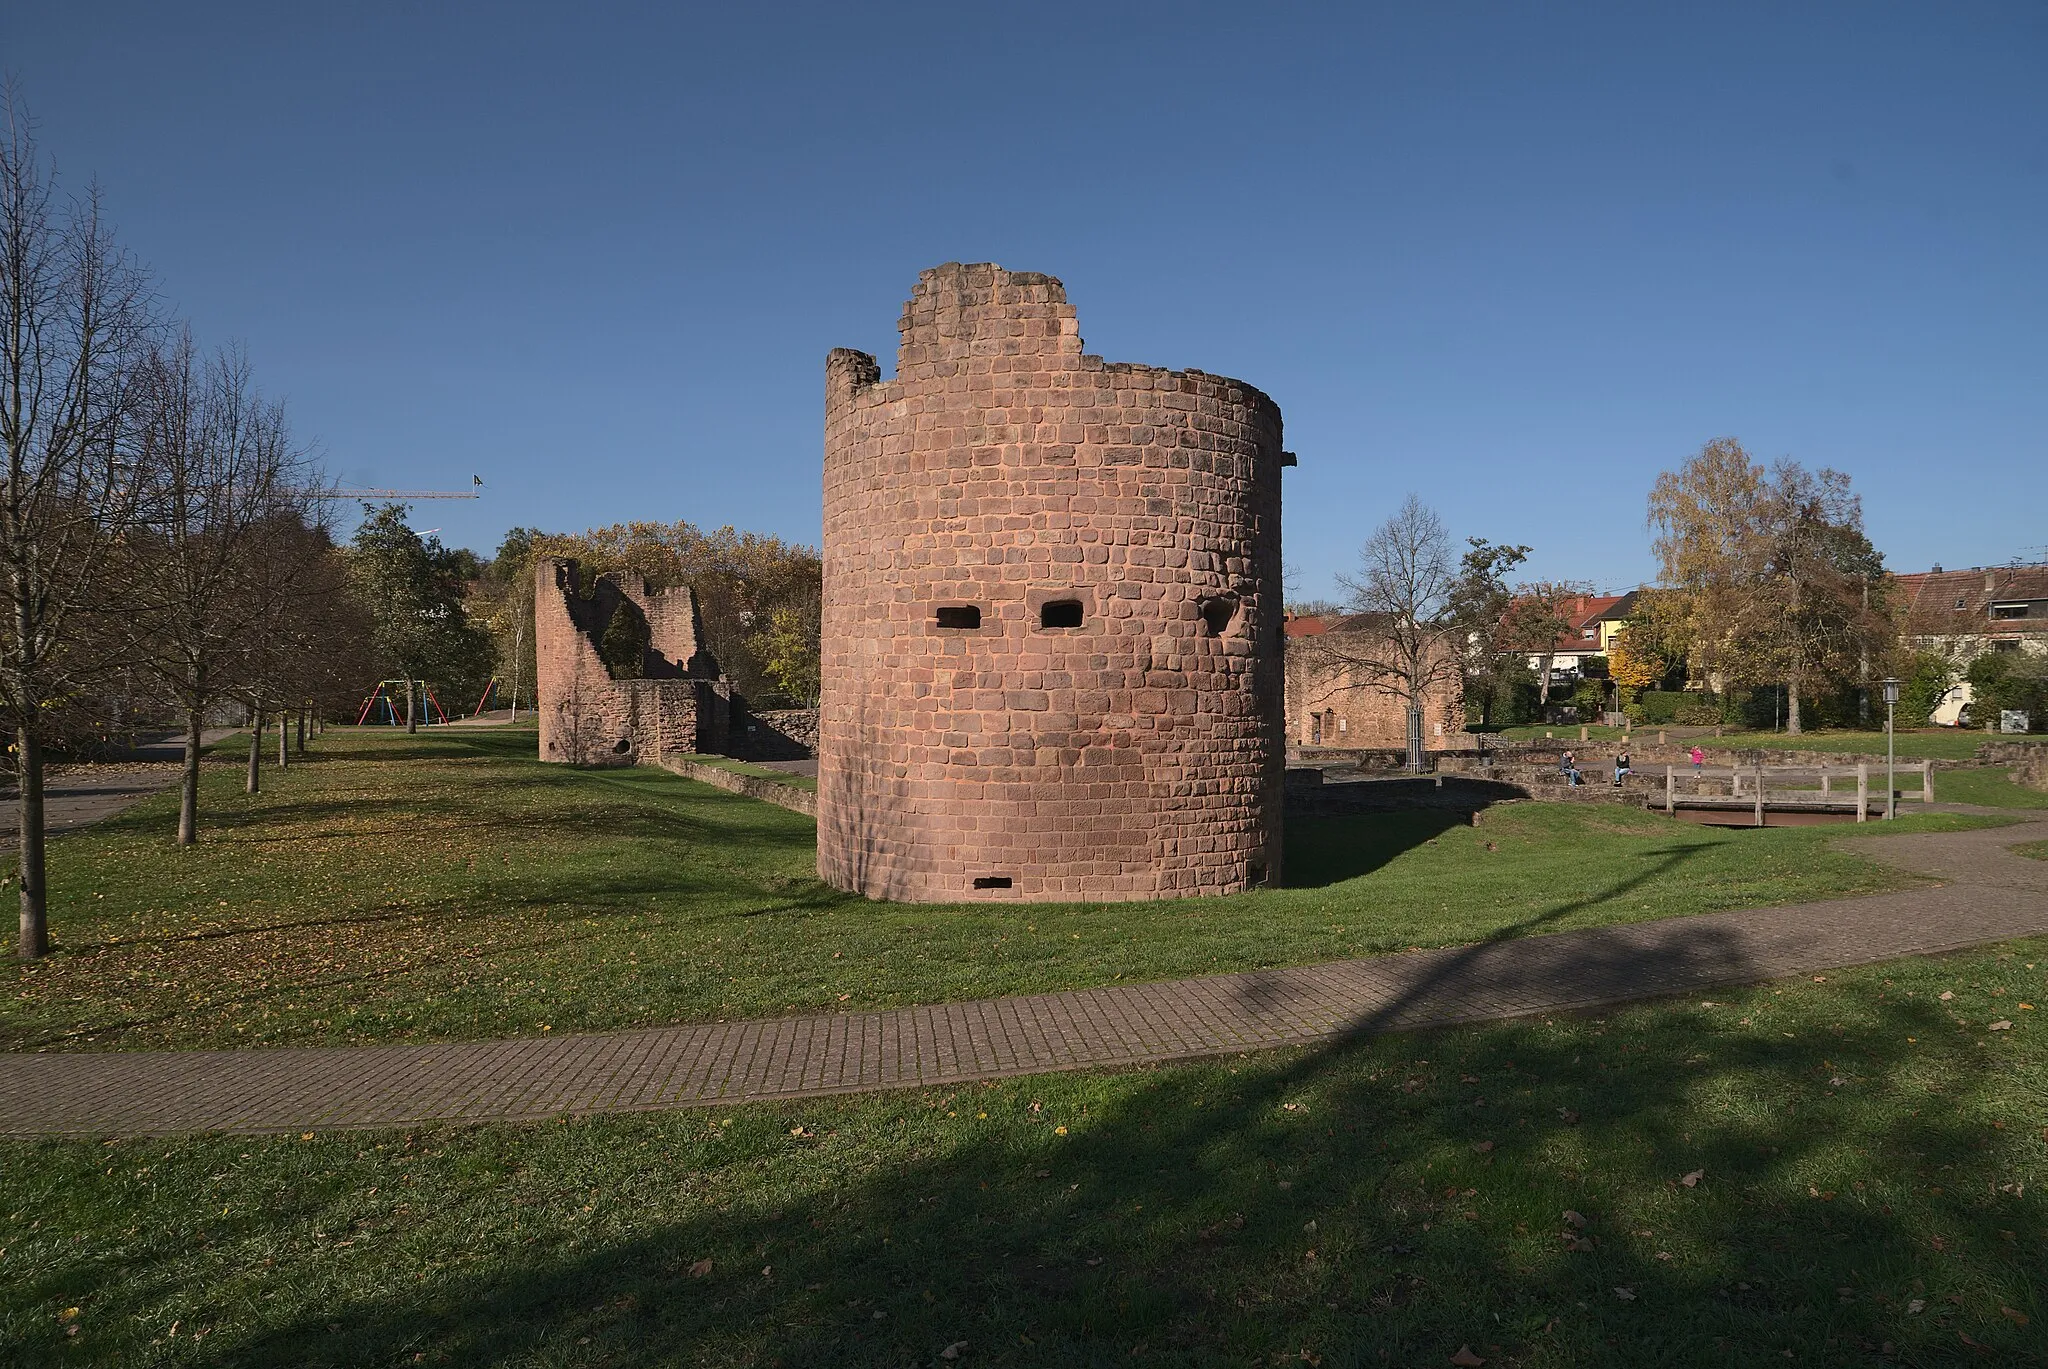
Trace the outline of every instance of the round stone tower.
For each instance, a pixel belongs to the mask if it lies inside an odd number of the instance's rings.
[[[1253,386],[1203,373],[1110,363],[1086,354],[1061,282],[1045,275],[954,263],[924,271],[901,317],[897,377],[883,383],[873,356],[841,348],[828,356],[824,483],[823,683],[819,746],[819,873],[835,886],[881,898],[924,901],[1129,899],[1228,893],[1279,880],[1284,759],[1280,515],[1283,428],[1277,405]]]

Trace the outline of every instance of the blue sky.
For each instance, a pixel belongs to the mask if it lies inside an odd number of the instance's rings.
[[[1060,275],[1092,352],[1243,377],[1276,397],[1302,465],[1288,474],[1285,540],[1299,595],[1326,594],[1367,533],[1413,489],[1464,534],[1535,545],[1530,572],[1625,587],[1654,574],[1642,510],[1653,477],[1717,435],[1854,476],[1873,536],[1896,570],[2048,555],[2048,6],[1994,5],[1007,6],[115,5],[8,5],[0,48],[66,177],[97,176],[123,235],[205,340],[237,339],[342,479],[408,487],[489,486],[483,501],[420,505],[415,522],[487,552],[512,524],[569,529],[633,518],[725,523],[816,541],[824,352],[843,344],[893,358],[896,316],[920,268],[956,258]]]

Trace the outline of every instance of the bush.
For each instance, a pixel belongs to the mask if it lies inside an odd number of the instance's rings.
[[[2029,713],[2029,731],[2048,731],[2048,659],[2011,652],[1989,652],[1976,658],[1969,667],[1966,677],[1974,692],[1971,713],[1976,724],[1999,727],[2001,711],[2014,710]]]
[[[1678,715],[1684,709],[1698,701],[1703,700],[1705,696],[1677,691],[1645,690],[1636,698],[1641,710],[1641,721],[1654,726],[1673,724],[1681,721]],[[1705,721],[1719,722],[1718,708]]]
[[[1675,710],[1672,721],[1677,725],[1696,726],[1719,725],[1723,720],[1721,703],[1709,695],[1701,694],[1686,694],[1681,696],[1683,700]]]
[[[1896,717],[1899,724],[1908,728],[1927,725],[1933,712],[1956,683],[1956,674],[1952,666],[1942,657],[1929,651],[1915,654],[1905,668]]]

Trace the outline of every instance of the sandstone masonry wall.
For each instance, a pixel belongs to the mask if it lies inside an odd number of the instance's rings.
[[[715,663],[701,650],[694,596],[687,586],[652,592],[639,577],[600,576],[585,590],[576,561],[549,559],[536,566],[535,631],[540,759],[572,764],[608,767],[658,762],[663,750],[698,751],[724,745],[730,696],[704,675],[716,675]],[[606,629],[620,612],[637,612],[646,621],[648,640],[640,678],[614,679],[598,650]]]
[[[824,494],[824,686],[819,728],[819,871],[834,886],[897,899],[1130,899],[1239,891],[1279,877],[1284,747],[1282,708],[1281,413],[1253,386],[1203,373],[1110,363],[1083,353],[1076,314],[1056,278],[953,263],[923,273],[901,319],[897,378],[883,382],[873,356],[841,349],[828,356]]]
[[[1353,748],[1365,749],[1398,748],[1406,756],[1406,700],[1380,687],[1368,672],[1318,656],[1319,638],[1303,638],[1287,642],[1286,677],[1286,724],[1290,742],[1297,747]],[[1423,746],[1426,751],[1453,750],[1467,746],[1461,686],[1451,679],[1424,692]]]

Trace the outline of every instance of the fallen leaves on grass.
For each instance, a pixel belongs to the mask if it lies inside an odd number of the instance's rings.
[[[693,1262],[689,1267],[688,1271],[691,1277],[700,1278],[708,1276],[712,1272],[713,1261],[707,1257]]]
[[[1682,1176],[1679,1180],[1680,1185],[1689,1188],[1696,1187],[1704,1177],[1704,1169],[1697,1169]]]
[[[1474,1353],[1468,1345],[1462,1345],[1450,1358],[1450,1363],[1460,1369],[1476,1369],[1486,1363],[1484,1358]]]

